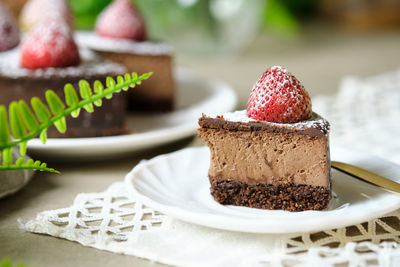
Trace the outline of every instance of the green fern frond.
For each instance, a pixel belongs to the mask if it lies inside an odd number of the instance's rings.
[[[39,161],[37,160],[35,161],[31,159],[27,160],[23,157],[19,157],[14,164],[7,162],[7,165],[3,160],[3,164],[0,167],[0,171],[15,170],[29,170],[44,171],[56,173],[60,172],[52,168],[47,167],[47,164]]]
[[[67,128],[65,117],[69,115],[77,118],[82,107],[89,112],[94,112],[94,106],[100,107],[104,98],[111,99],[113,94],[134,86],[149,78],[153,74],[150,72],[138,76],[137,73],[127,74],[117,77],[117,81],[110,77],[106,78],[106,89],[100,81],[95,81],[93,90],[87,81],[83,80],[79,81],[79,94],[82,99],[79,99],[78,94],[74,87],[70,84],[66,84],[64,88],[65,98],[65,103],[51,90],[46,91],[45,96],[47,105],[37,97],[30,99],[32,110],[25,101],[21,101],[17,102],[15,101],[10,104],[8,114],[6,108],[0,104],[0,152],[20,145],[20,151],[23,156],[26,152],[26,142],[40,134],[41,142],[45,143],[47,139],[47,130],[51,125],[55,125],[56,129],[63,134]]]

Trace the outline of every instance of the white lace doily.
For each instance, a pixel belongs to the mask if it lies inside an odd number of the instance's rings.
[[[162,214],[139,203],[127,193],[122,182],[111,185],[105,192],[79,194],[71,207],[39,213],[36,218],[20,226],[28,231],[50,235],[78,242],[83,245],[124,254],[132,255],[167,264],[182,266],[308,266],[400,266],[400,210],[378,219],[348,227],[313,233],[278,235],[237,233],[213,229],[182,222]],[[396,139],[400,134],[400,71],[362,80],[351,78],[345,80],[338,94],[334,96],[317,98],[313,101],[315,110],[328,119],[332,125],[332,143],[338,143],[379,155],[400,164],[400,142]]]
[[[383,157],[400,165],[400,69],[398,71],[387,73],[361,80],[354,77],[345,78],[342,82],[338,93],[333,96],[319,96],[313,100],[313,110],[326,118],[331,124],[331,139],[332,145],[337,144],[363,151]]]
[[[104,193],[79,194],[71,207],[39,213],[36,218],[23,225],[25,229],[32,232],[46,234],[78,242],[84,245],[104,250],[136,256],[168,264],[182,266],[286,266],[290,261],[305,266],[316,266],[320,262],[324,262],[325,266],[333,266],[340,263],[347,263],[351,266],[367,266],[367,263],[374,263],[378,266],[390,266],[385,263],[400,262],[400,212],[398,211],[379,219],[350,227],[315,233],[307,233],[300,235],[278,235],[235,233],[198,226],[182,222],[160,214],[153,210],[144,206],[130,197],[124,188],[124,182],[112,184]],[[208,257],[203,257],[206,249]]]

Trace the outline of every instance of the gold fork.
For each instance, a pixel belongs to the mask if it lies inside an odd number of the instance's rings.
[[[370,183],[395,192],[400,193],[400,183],[398,183],[389,179],[369,171],[353,165],[341,162],[336,161],[332,161],[331,164],[332,167],[343,172],[361,180],[365,181]]]

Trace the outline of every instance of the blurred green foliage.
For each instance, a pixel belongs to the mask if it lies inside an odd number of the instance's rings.
[[[13,267],[12,261],[10,259],[6,258],[2,260],[1,263],[1,267]],[[23,264],[16,264],[18,265],[14,265],[14,267],[25,267],[25,265]]]
[[[162,36],[163,29],[175,28],[177,33],[187,29],[187,27],[194,27],[196,31],[204,31],[216,33],[215,27],[217,23],[210,13],[210,2],[213,0],[193,0],[193,4],[181,5],[185,1],[173,0],[132,0],[138,7],[146,19],[150,34],[157,36]],[[318,0],[261,0],[265,2],[265,9],[262,16],[263,27],[278,33],[288,34],[297,32],[301,25],[300,21],[308,18],[313,14],[318,3]],[[97,16],[112,0],[69,0],[76,17],[76,27],[79,29],[92,29]]]
[[[266,2],[263,21],[264,21],[264,25],[263,25],[266,29],[271,30],[279,34],[292,34],[296,33],[300,30],[302,22],[311,18],[315,15],[316,8],[319,2],[318,0],[266,0]]]
[[[279,2],[294,16],[297,18],[304,20],[305,19],[311,18],[316,13],[318,5],[322,1],[318,0],[280,0]]]
[[[94,25],[97,16],[112,0],[68,0],[75,15],[75,24],[78,29],[92,29]]]
[[[175,27],[177,33],[187,28],[189,23],[190,27],[195,27],[199,30],[204,31],[209,31],[213,29],[214,23],[211,19],[204,20],[204,18],[211,18],[209,7],[209,1],[200,0],[196,2],[196,4],[185,7],[182,13],[182,4],[175,0],[134,0],[134,2],[145,18],[149,29],[149,32],[156,36],[160,36],[160,31],[165,28]],[[113,0],[69,0],[72,9],[75,15],[75,23],[77,29],[93,29],[97,15]]]
[[[299,27],[299,23],[295,16],[292,14],[282,0],[268,0],[264,12],[264,27],[265,27],[278,33],[288,34],[292,34],[298,31]]]
[[[207,34],[217,34],[215,18],[210,14],[209,1],[201,0],[192,5],[184,6],[175,0],[171,0],[167,1],[163,0],[134,0],[135,3],[146,19],[148,28],[150,35],[157,36],[165,36],[164,29],[174,29],[174,32],[169,31],[169,34],[174,34],[178,35],[190,28],[192,31]]]

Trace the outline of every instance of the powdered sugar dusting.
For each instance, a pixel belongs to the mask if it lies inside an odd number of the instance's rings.
[[[6,7],[1,3],[0,4],[0,51],[2,51],[10,49],[14,47],[18,44],[20,40],[19,33],[19,29],[17,23],[8,11]]]
[[[172,47],[164,43],[159,43],[147,41],[140,42],[136,42],[131,40],[102,37],[99,36],[93,32],[82,31],[78,31],[75,36],[78,43],[79,44],[86,47],[90,49],[101,51],[110,52],[120,52],[136,54],[143,55],[171,55],[173,51]]]
[[[0,53],[0,76],[4,76],[16,79],[25,77],[46,78],[50,78],[56,76],[65,78],[72,77],[87,77],[101,75],[109,75],[122,74],[127,71],[122,65],[102,60],[92,52],[86,49],[80,49],[80,53],[82,61],[78,66],[73,66],[61,68],[49,68],[30,70],[31,69],[26,69],[20,66],[20,55],[19,48],[15,48],[9,51]]]
[[[263,123],[280,127],[290,128],[295,129],[300,129],[298,130],[312,128],[321,129],[321,132],[329,132],[329,124],[326,120],[316,113],[312,113],[312,115],[310,119],[294,123],[278,123],[262,121],[255,120],[247,116],[247,110],[238,110],[240,111],[228,112],[220,114],[206,114],[207,117],[216,118],[221,115],[225,120],[232,122],[240,122],[245,123],[254,122]]]
[[[271,70],[280,70],[285,73],[287,72],[287,69],[283,67],[278,65],[275,65],[271,67]]]

